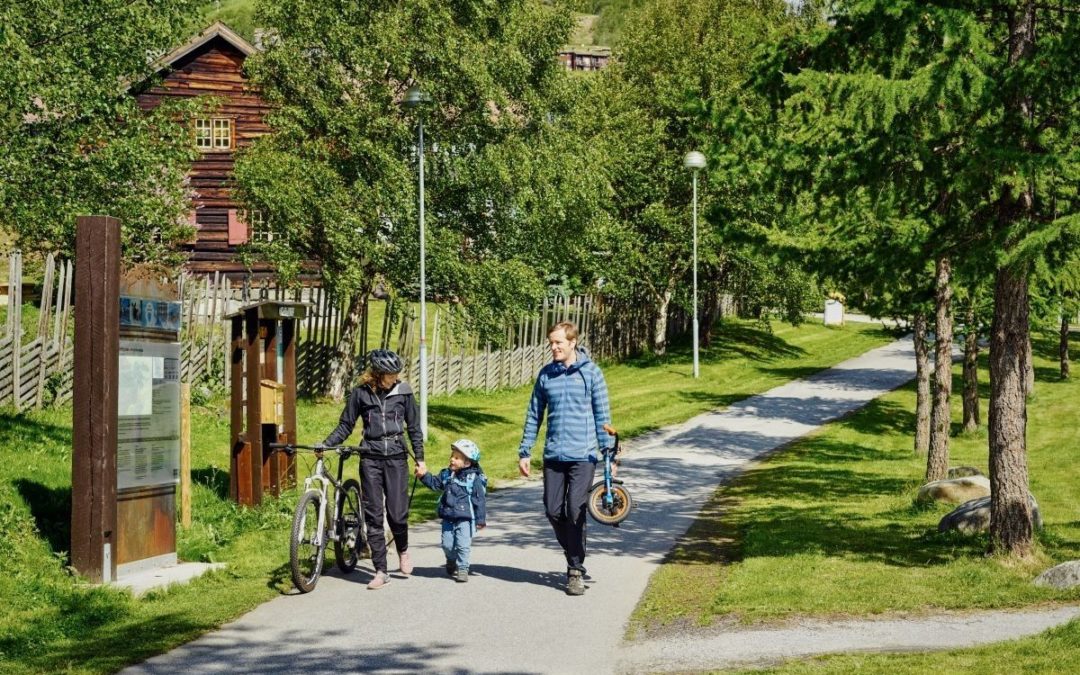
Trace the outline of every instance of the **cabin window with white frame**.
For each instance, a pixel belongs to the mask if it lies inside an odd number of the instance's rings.
[[[194,124],[196,149],[203,151],[220,151],[232,149],[232,137],[233,131],[231,118],[196,118]]]
[[[243,219],[249,226],[251,234],[251,241],[256,242],[272,242],[276,239],[280,238],[280,234],[275,232],[270,226],[263,211],[259,210],[251,210],[243,213]]]

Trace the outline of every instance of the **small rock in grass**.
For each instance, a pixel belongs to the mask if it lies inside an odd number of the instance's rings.
[[[1080,585],[1080,560],[1075,560],[1062,563],[1045,571],[1034,580],[1034,584],[1038,586],[1055,588],[1061,590],[1069,589]]]
[[[990,523],[990,510],[991,496],[985,496],[965,502],[941,519],[938,528],[940,532],[955,530],[965,534],[973,534],[988,531]],[[1029,494],[1034,526],[1041,530],[1043,523],[1038,505],[1033,495]]]
[[[968,476],[966,477],[935,481],[925,484],[920,488],[916,499],[920,502],[936,501],[959,504],[980,497],[989,496],[991,492],[989,479],[984,476]]]

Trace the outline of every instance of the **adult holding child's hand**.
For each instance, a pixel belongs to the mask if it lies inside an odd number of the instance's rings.
[[[539,429],[546,413],[547,425],[543,456],[544,502],[546,515],[564,552],[567,564],[567,595],[582,595],[585,591],[583,576],[585,572],[587,499],[593,481],[600,448],[610,447],[613,442],[607,431],[611,421],[606,383],[600,369],[578,345],[578,329],[574,323],[560,322],[549,328],[548,337],[553,360],[539,372],[527,410],[522,440],[519,449],[519,472],[527,478],[530,474],[531,450],[536,441]]]

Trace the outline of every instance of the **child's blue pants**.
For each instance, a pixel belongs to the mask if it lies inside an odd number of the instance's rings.
[[[472,528],[472,522],[468,520],[455,521],[451,520],[442,520],[442,534],[441,543],[447,561],[456,563],[458,569],[468,569],[471,550]]]

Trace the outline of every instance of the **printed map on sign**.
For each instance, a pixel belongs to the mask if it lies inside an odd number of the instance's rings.
[[[180,412],[180,345],[173,343],[120,340],[118,408],[117,489],[177,483],[179,475]]]

